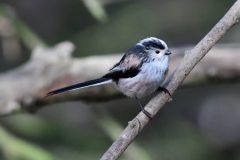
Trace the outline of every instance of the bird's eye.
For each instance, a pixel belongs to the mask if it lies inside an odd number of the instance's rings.
[[[155,53],[158,54],[161,52],[158,50],[156,50]]]
[[[150,48],[151,47],[146,47],[146,50],[149,50]]]

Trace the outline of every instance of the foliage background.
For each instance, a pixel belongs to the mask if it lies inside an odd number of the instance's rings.
[[[204,0],[200,1],[192,0],[168,0],[103,0],[99,1],[91,0],[87,1],[75,0],[70,1],[64,0],[36,0],[32,1],[26,0],[17,1],[9,0],[0,0],[0,71],[5,72],[22,64],[29,58],[32,49],[39,43],[50,46],[66,40],[72,41],[76,46],[74,56],[79,57],[91,55],[123,52],[129,47],[144,37],[155,36],[164,39],[170,47],[194,44],[206,34],[234,2],[233,0]],[[170,160],[179,159],[189,160],[216,159],[222,160],[229,159],[240,159],[239,149],[240,139],[240,111],[239,106],[240,86],[239,82],[232,81],[211,84],[190,86],[180,88],[174,96],[174,100],[165,107],[137,139],[136,143],[132,146],[122,159],[166,159]],[[21,159],[38,160],[58,159],[62,160],[89,159],[97,159],[108,147],[119,130],[138,113],[137,104],[132,100],[125,98],[99,103],[67,102],[46,107],[34,115],[22,114],[0,118],[1,123],[0,134],[1,159],[17,160]],[[235,27],[225,36],[221,43],[239,43],[240,39],[239,27]]]

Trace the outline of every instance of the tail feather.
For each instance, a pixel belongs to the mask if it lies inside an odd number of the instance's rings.
[[[68,91],[84,88],[92,86],[94,86],[110,83],[112,82],[112,79],[108,78],[97,78],[99,79],[90,80],[85,82],[74,84],[69,86],[54,90],[48,93],[46,96],[51,96],[53,95],[62,93]]]

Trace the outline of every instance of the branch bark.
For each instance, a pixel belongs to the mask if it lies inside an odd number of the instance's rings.
[[[237,0],[233,6],[229,10],[225,15],[213,28],[192,50],[186,51],[185,55],[183,59],[178,67],[170,77],[168,82],[166,86],[172,95],[178,87],[184,80],[192,70],[195,66],[207,53],[220,38],[234,25],[238,22],[240,15],[240,0]],[[122,133],[117,139],[103,155],[100,160],[113,160],[118,159],[119,156],[125,151],[128,146],[136,137],[150,121],[144,114],[140,112],[128,125]],[[154,116],[169,100],[169,95],[164,93],[160,93],[153,97],[150,101],[146,106],[145,109]]]

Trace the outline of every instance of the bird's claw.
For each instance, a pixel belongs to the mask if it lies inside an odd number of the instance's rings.
[[[165,88],[160,86],[157,90],[158,91],[163,91],[163,92],[168,94],[172,100],[172,96],[170,92]]]

